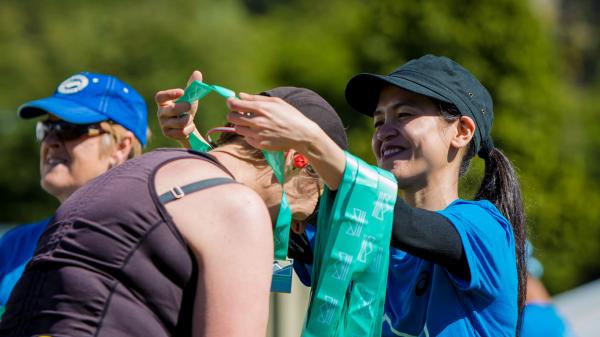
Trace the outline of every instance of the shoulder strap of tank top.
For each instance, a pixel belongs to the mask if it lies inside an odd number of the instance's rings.
[[[229,178],[224,178],[215,178],[203,180],[188,184],[181,187],[177,186],[173,187],[169,192],[166,192],[159,196],[159,199],[162,204],[166,204],[172,201],[180,199],[184,197],[185,195],[202,190],[212,187],[220,185],[234,183],[238,183],[234,180]]]

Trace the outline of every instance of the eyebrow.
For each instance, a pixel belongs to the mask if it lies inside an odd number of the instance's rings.
[[[396,110],[403,106],[417,107],[419,106],[412,101],[406,101],[404,102],[398,102],[393,104],[389,109],[390,110]],[[375,110],[373,114],[373,117],[380,115],[384,112],[384,109],[381,109],[379,108]]]

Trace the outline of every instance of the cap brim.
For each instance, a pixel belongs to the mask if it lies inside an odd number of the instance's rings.
[[[102,114],[95,110],[68,100],[55,97],[46,98],[29,102],[18,108],[18,113],[21,118],[28,119],[38,117],[47,114],[52,114],[68,122],[76,124],[86,124],[99,122],[109,119],[106,115]]]
[[[415,93],[443,101],[450,102],[449,99],[439,94],[416,82],[400,77],[372,74],[366,73],[362,73],[353,77],[348,83],[345,90],[345,97],[350,106],[359,112],[372,117],[377,105],[382,88],[386,85],[393,85]]]

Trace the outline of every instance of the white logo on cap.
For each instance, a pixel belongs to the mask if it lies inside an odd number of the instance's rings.
[[[79,92],[82,90],[88,85],[89,81],[87,77],[81,74],[77,74],[70,77],[64,81],[60,84],[57,90],[59,93],[66,94],[71,94]]]

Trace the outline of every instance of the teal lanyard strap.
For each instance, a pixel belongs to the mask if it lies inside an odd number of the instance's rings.
[[[283,187],[285,179],[285,158],[283,152],[275,152],[262,150],[268,165],[272,168],[275,175],[278,181],[282,186],[282,194],[279,212],[274,229],[274,258],[278,260],[285,260],[287,256],[289,240],[289,234],[292,217],[291,209]],[[216,85],[207,84],[197,80],[191,83],[186,89],[183,96],[178,99],[177,102],[184,102],[192,103],[203,98],[208,94],[213,91],[226,98],[235,97],[235,92],[229,89]],[[206,152],[211,150],[211,146],[201,140],[192,133],[189,140],[191,148],[200,152]]]
[[[210,145],[203,141],[199,139],[196,135],[192,133],[189,137],[189,141],[191,148],[192,149],[199,152],[207,152],[211,150],[212,148]]]
[[[289,235],[292,217],[292,212],[283,187],[285,179],[285,158],[283,152],[275,152],[263,150],[263,154],[267,162],[271,167],[277,179],[282,186],[282,191],[281,202],[277,219],[274,228],[273,239],[274,237],[274,258],[277,260],[284,260],[287,256],[289,240]]]
[[[208,84],[197,80],[195,80],[187,87],[185,91],[183,96],[178,99],[177,102],[182,102],[184,101],[190,103],[190,104],[203,98],[208,94],[213,91],[217,93],[225,98],[235,97],[236,96],[235,92],[231,90],[221,86]]]
[[[197,80],[194,80],[186,89],[183,96],[179,98],[176,102],[187,102],[191,104],[196,101],[200,100],[213,91],[217,93],[225,98],[234,97],[236,96],[235,92],[231,90],[221,86],[208,84]],[[192,149],[201,152],[206,152],[212,149],[210,145],[200,139],[192,133],[189,138],[190,145]]]
[[[331,192],[326,190],[320,205],[313,271],[312,277],[313,283],[309,309],[302,337],[381,336],[381,331],[389,262],[389,244],[391,236],[393,216],[393,209],[397,196],[397,182],[391,173],[372,166],[346,152],[346,167],[342,181],[333,201]]]

